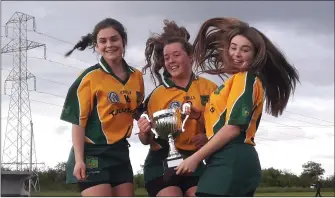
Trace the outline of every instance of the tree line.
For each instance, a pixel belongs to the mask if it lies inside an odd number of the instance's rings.
[[[327,177],[323,177],[325,170],[321,166],[321,164],[312,161],[308,161],[308,162],[302,165],[303,170],[300,175],[293,174],[288,171],[272,168],[262,169],[262,178],[261,182],[260,187],[265,187],[298,188],[310,188],[316,181],[320,181],[322,188],[335,188],[334,175]],[[73,185],[65,184],[66,176],[65,170],[66,166],[66,162],[62,162],[57,164],[54,168],[49,168],[42,170],[36,170],[37,174],[38,172],[40,187],[41,191],[78,191],[77,186]],[[142,170],[135,174],[134,179],[134,188],[144,188],[143,167],[142,165]]]

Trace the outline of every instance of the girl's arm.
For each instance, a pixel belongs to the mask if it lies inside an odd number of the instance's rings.
[[[239,126],[231,125],[226,125],[220,129],[208,142],[195,153],[194,152],[194,157],[197,161],[201,161],[207,158],[215,152],[221,148],[226,145],[233,139],[238,136],[240,132],[240,128]]]
[[[75,162],[84,162],[84,151],[85,133],[85,129],[82,127],[78,125],[73,124],[72,127],[72,141],[74,149],[75,157]]]

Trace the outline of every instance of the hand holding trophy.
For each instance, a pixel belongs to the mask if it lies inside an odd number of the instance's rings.
[[[183,104],[181,110],[179,109],[181,108],[165,109],[161,110],[153,113],[153,124],[152,131],[156,138],[160,138],[168,141],[170,149],[169,152],[168,157],[164,160],[163,165],[165,170],[165,174],[172,174],[168,172],[172,171],[175,172],[174,169],[176,167],[183,161],[183,157],[178,151],[175,146],[175,137],[179,135],[180,133],[185,131],[184,127],[187,120],[189,116],[187,112],[190,112],[191,108],[191,104],[187,102]],[[151,122],[147,114],[142,114],[141,117],[145,117],[149,122]],[[182,117],[186,114],[185,118],[183,120]]]

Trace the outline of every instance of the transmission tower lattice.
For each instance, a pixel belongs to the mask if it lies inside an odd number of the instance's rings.
[[[27,40],[27,29],[28,21],[33,20],[33,28],[35,31],[35,17],[19,12],[15,12],[6,24],[5,29],[6,38],[8,35],[8,28],[12,29],[13,35],[12,40],[3,47],[1,49],[1,53],[13,53],[13,67],[5,81],[4,86],[4,90],[6,95],[6,85],[10,80],[12,83],[10,97],[10,102],[9,106],[5,136],[2,153],[2,168],[17,171],[28,171],[33,173],[33,177],[29,181],[29,192],[31,191],[31,187],[33,187],[35,191],[39,191],[39,181],[37,173],[37,161],[36,154],[33,131],[33,126],[30,103],[28,85],[28,79],[34,79],[34,90],[36,90],[36,78],[27,68],[27,51],[31,49],[43,46],[44,48],[44,55],[45,57],[46,48],[45,44],[43,44]]]

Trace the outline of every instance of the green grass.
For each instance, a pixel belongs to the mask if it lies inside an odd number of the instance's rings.
[[[313,192],[257,192],[256,195],[258,197],[312,197],[315,195],[315,191],[311,191]],[[45,192],[33,193],[33,196],[42,197],[64,197],[62,196],[73,197],[80,196],[80,193],[78,192],[55,191],[54,191],[49,191],[51,192]],[[138,197],[145,197],[147,196],[147,192],[144,188],[140,188],[135,190],[135,195]],[[335,197],[334,192],[321,192],[322,196],[327,197]]]

